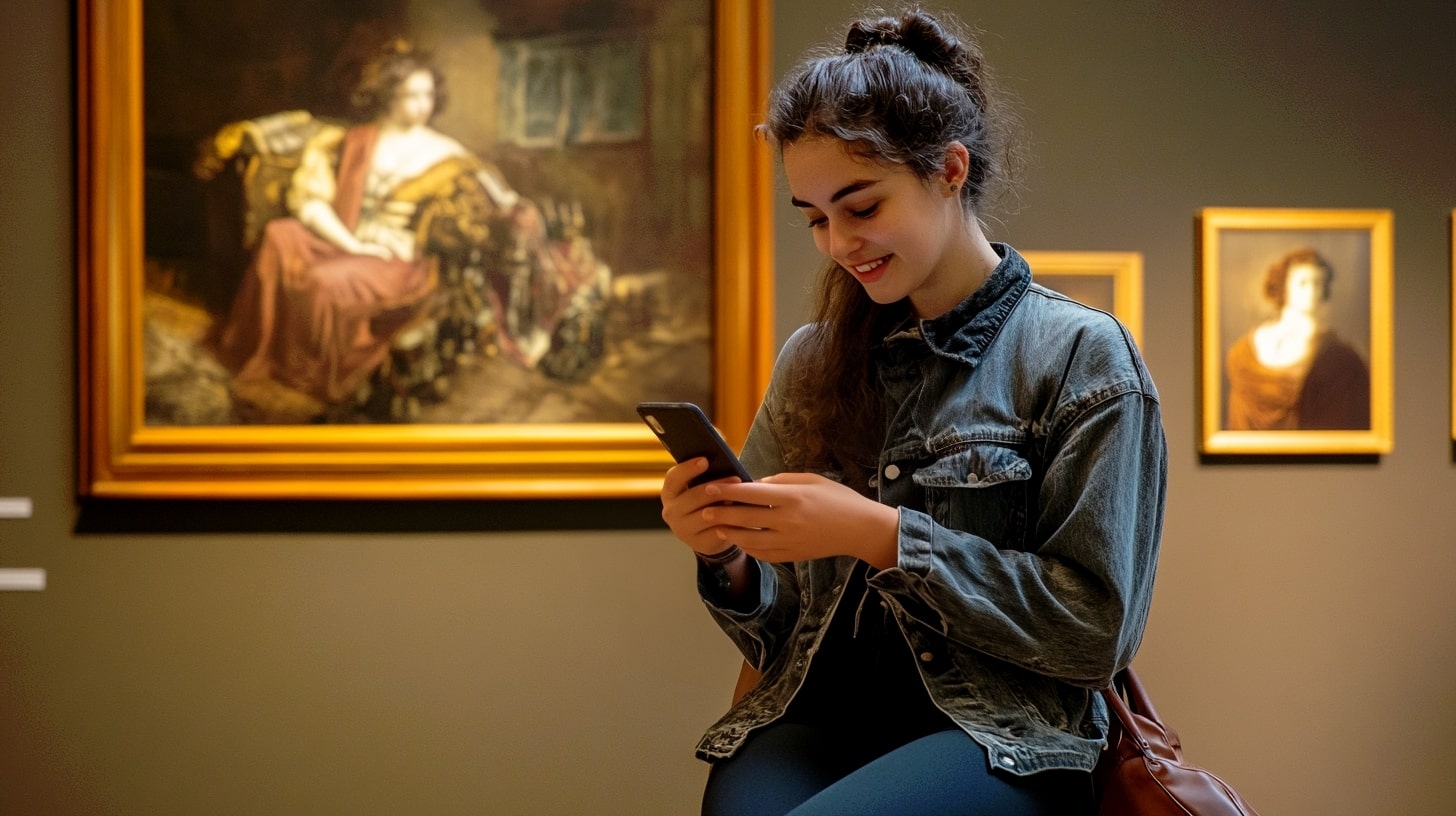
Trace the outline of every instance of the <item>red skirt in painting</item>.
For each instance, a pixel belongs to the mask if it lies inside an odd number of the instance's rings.
[[[216,342],[219,359],[236,372],[235,382],[271,379],[326,403],[337,403],[355,394],[388,354],[391,335],[412,317],[413,308],[437,286],[437,275],[428,261],[402,261],[350,254],[321,239],[294,218],[271,220]]]

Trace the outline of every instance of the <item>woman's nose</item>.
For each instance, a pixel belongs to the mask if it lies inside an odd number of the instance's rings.
[[[848,257],[857,247],[859,240],[857,233],[848,224],[837,224],[831,221],[828,226],[828,255],[832,258],[838,259]]]

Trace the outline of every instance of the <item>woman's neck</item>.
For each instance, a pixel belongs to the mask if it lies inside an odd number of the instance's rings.
[[[921,291],[912,294],[910,298],[916,317],[920,319],[931,319],[949,311],[980,289],[1002,260],[974,220],[969,228],[959,234],[958,238],[947,245],[939,267],[935,272],[935,282]]]
[[[410,136],[424,131],[427,127],[422,123],[412,123],[406,124],[393,121],[388,119],[385,119],[379,122],[379,128],[381,136]]]
[[[1316,315],[1306,311],[1288,308],[1281,310],[1277,323],[1284,331],[1305,334],[1313,334],[1317,328],[1319,323]]]

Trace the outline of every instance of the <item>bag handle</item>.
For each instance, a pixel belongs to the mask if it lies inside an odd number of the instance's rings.
[[[1164,728],[1145,688],[1130,665],[1115,675],[1112,685],[1100,691],[1110,710],[1122,727],[1122,731],[1133,739],[1141,753],[1151,757],[1153,748],[1144,730],[1148,721],[1159,728]],[[1126,692],[1127,700],[1122,696]]]
[[[1135,713],[1157,723],[1161,726],[1162,722],[1139,676],[1129,665],[1118,674],[1118,678],[1127,695],[1128,707]],[[1117,689],[1119,684],[1115,681],[1112,690]]]

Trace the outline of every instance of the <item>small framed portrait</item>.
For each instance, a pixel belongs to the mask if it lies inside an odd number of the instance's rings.
[[[1206,208],[1197,217],[1200,334],[1201,450],[1204,454],[1383,454],[1392,447],[1392,212],[1384,210]]]
[[[1137,252],[1105,251],[1033,251],[1022,252],[1032,270],[1035,282],[1089,306],[1110,313],[1126,326],[1140,347],[1142,343],[1143,277],[1143,256]]]

